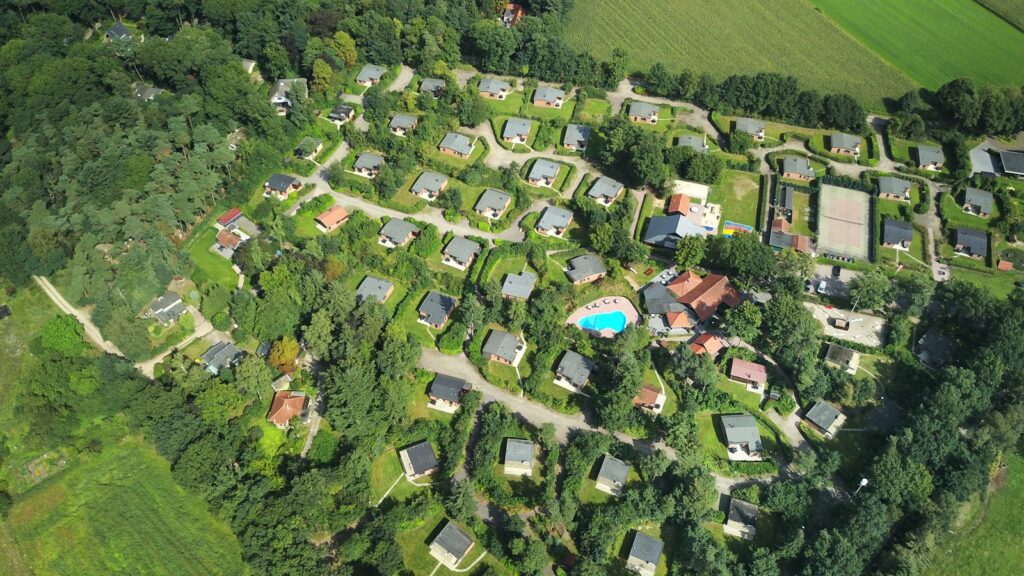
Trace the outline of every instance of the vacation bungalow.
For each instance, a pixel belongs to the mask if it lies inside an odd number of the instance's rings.
[[[324,145],[323,141],[306,135],[299,143],[294,150],[295,157],[311,160],[322,151]]]
[[[535,90],[532,101],[533,105],[544,107],[561,108],[563,104],[566,95],[565,91],[547,86],[540,86]]]
[[[737,358],[733,358],[730,365],[729,379],[745,385],[748,391],[761,392],[765,387],[767,380],[767,372],[765,366],[761,364]]]
[[[834,404],[823,400],[819,400],[804,414],[804,419],[815,429],[827,438],[831,439],[846,421],[846,418]]]
[[[146,316],[153,319],[166,326],[175,323],[187,310],[181,298],[178,294],[171,292],[167,292],[162,296],[153,301],[148,307],[146,311]]]
[[[455,569],[466,556],[474,545],[472,538],[463,530],[449,520],[445,520],[445,525],[430,543],[429,548],[430,555],[450,569]]]
[[[121,21],[117,21],[105,32],[104,42],[115,40],[118,41],[124,41],[131,40],[133,37],[130,31]]]
[[[201,355],[200,360],[206,367],[207,371],[214,375],[218,375],[221,370],[234,366],[242,358],[243,354],[232,342],[226,341],[221,341],[216,343],[209,348]]]
[[[691,236],[706,236],[708,232],[705,228],[689,220],[685,214],[673,214],[668,216],[654,216],[649,219],[643,237],[643,243],[673,251],[674,251],[678,243],[684,238]]]
[[[559,207],[547,206],[542,212],[535,226],[535,232],[543,235],[561,238],[564,233],[573,220],[573,212]]]
[[[503,460],[503,473],[506,475],[527,476],[531,476],[534,462],[534,443],[528,440],[512,438],[507,438],[505,444],[505,452]]]
[[[723,531],[727,535],[748,540],[752,540],[756,534],[756,522],[759,508],[755,505],[735,498],[730,498],[730,505]]]
[[[938,171],[942,169],[945,161],[945,157],[942,148],[931,146],[917,146],[917,165],[919,169],[934,171]]]
[[[706,135],[702,136],[692,135],[682,135],[677,138],[676,145],[682,147],[687,147],[699,153],[706,153],[710,151],[706,141],[707,139]]]
[[[462,396],[466,393],[471,390],[471,385],[467,381],[451,376],[438,373],[430,386],[428,393],[429,400],[428,405],[429,408],[448,413],[453,413],[459,408]]]
[[[274,197],[279,200],[285,200],[293,192],[299,191],[302,187],[301,181],[291,176],[276,173],[271,175],[264,185],[264,197]]]
[[[353,171],[358,175],[373,179],[379,174],[380,170],[384,163],[384,159],[382,156],[368,152],[363,152],[357,158],[353,166]]]
[[[659,117],[660,107],[656,105],[643,102],[633,101],[630,105],[628,111],[628,116],[631,121],[641,123],[652,124],[657,124]]]
[[[986,218],[990,217],[992,213],[994,200],[991,192],[971,187],[966,187],[964,194],[963,212]]]
[[[560,165],[552,161],[541,158],[535,161],[528,175],[527,179],[528,183],[534,186],[540,186],[551,187],[557,178],[560,170]]]
[[[766,125],[763,121],[747,118],[737,118],[734,123],[736,131],[747,133],[749,135],[757,142],[763,142],[765,138],[765,129]]]
[[[580,392],[587,383],[593,370],[597,367],[593,361],[571,350],[566,350],[555,370],[554,384],[571,392]]]
[[[288,79],[279,79],[273,84],[269,91],[269,98],[270,102],[276,109],[277,114],[281,116],[285,115],[289,109],[293,106],[295,101],[304,101],[308,96],[308,86],[306,78],[290,78]]]
[[[344,207],[337,205],[333,206],[315,218],[315,226],[323,233],[328,234],[347,222],[349,218],[349,213]]]
[[[955,235],[955,243],[954,248],[957,255],[966,256],[979,260],[987,257],[988,253],[988,240],[987,233],[983,231],[970,228],[957,228]]]
[[[608,454],[605,454],[596,479],[596,488],[601,491],[614,496],[620,496],[627,482],[630,465]]]
[[[526,345],[517,337],[507,332],[500,330],[492,330],[484,344],[482,350],[483,356],[489,360],[514,367],[517,367],[525,352]]]
[[[403,137],[405,136],[418,125],[418,119],[416,116],[405,114],[395,114],[392,118],[389,124],[389,129],[392,134]]]
[[[668,397],[661,391],[660,387],[656,387],[649,385],[645,385],[640,388],[637,396],[633,398],[632,402],[633,406],[656,416],[661,414]]]
[[[495,78],[484,78],[479,83],[478,90],[480,96],[493,99],[504,100],[512,89],[509,83]]]
[[[448,177],[433,171],[426,171],[418,176],[410,189],[410,193],[429,202],[436,200],[439,196],[448,186]]]
[[[724,434],[729,459],[743,461],[760,460],[763,449],[762,440],[754,417],[748,414],[731,414],[719,416],[720,421]]]
[[[365,64],[355,78],[355,82],[361,86],[368,87],[379,83],[386,72],[386,68],[373,64]]]
[[[474,148],[472,140],[465,135],[454,132],[448,132],[437,148],[442,152],[460,158],[469,158],[472,153]]]
[[[616,198],[617,198],[624,188],[623,184],[607,176],[601,176],[593,183],[585,195],[606,207],[613,203]]]
[[[281,390],[274,393],[271,406],[267,415],[267,420],[275,425],[278,429],[287,430],[293,418],[300,417],[305,424],[308,418],[308,407],[310,398],[300,391]]]
[[[707,333],[702,333],[692,340],[689,345],[691,351],[698,355],[709,354],[712,359],[716,358],[719,352],[725,347],[725,343],[720,337]]]
[[[903,221],[887,217],[883,219],[882,240],[882,245],[886,247],[903,250],[907,250],[911,245],[913,237],[913,229],[910,223]]]
[[[136,83],[135,88],[135,98],[143,102],[152,101],[157,96],[158,96],[166,91],[163,89],[151,86],[141,83]]]
[[[379,244],[388,248],[394,248],[403,246],[419,235],[420,230],[417,226],[402,219],[397,218],[393,218],[383,225],[379,233]]]
[[[575,151],[584,151],[588,146],[592,130],[590,127],[576,124],[567,124],[563,138],[563,147]]]
[[[573,285],[581,285],[593,282],[599,279],[604,278],[607,272],[605,267],[600,257],[595,254],[587,253],[571,259],[567,261],[568,267],[565,272]]]
[[[502,286],[502,297],[505,299],[513,299],[528,300],[533,290],[537,280],[536,274],[525,270],[517,274],[508,273],[506,276]]]
[[[444,249],[442,255],[442,263],[462,271],[468,269],[482,249],[479,243],[457,236],[452,238]]]
[[[860,155],[860,148],[861,138],[857,136],[844,133],[835,132],[829,136],[829,144],[831,153],[839,155],[853,156],[855,157]]]
[[[328,119],[339,127],[350,121],[354,118],[355,108],[351,106],[343,104],[339,104],[333,108],[331,112],[328,115]]]
[[[423,78],[420,83],[419,90],[420,94],[429,95],[436,100],[442,95],[446,87],[446,84],[444,80],[436,78]]]
[[[480,197],[474,207],[474,211],[478,214],[486,218],[491,220],[500,218],[508,207],[511,201],[511,196],[504,192],[491,188],[487,188]]]
[[[912,186],[911,182],[899,178],[888,176],[880,176],[877,182],[879,198],[909,202],[911,200],[910,191]]]
[[[1002,168],[1003,174],[1009,176],[1014,176],[1019,178],[1024,177],[1024,152],[1010,151],[1000,151],[999,155]]]
[[[242,211],[236,207],[232,207],[216,219],[215,226],[218,230],[233,227],[239,220],[244,219]]]
[[[502,138],[505,142],[513,144],[525,144],[528,139],[532,125],[530,120],[519,118],[509,118],[506,122],[502,134]]]
[[[356,302],[360,304],[368,299],[372,299],[382,304],[386,302],[391,296],[394,290],[394,284],[389,281],[371,276],[367,276],[362,281],[357,288],[355,294]]]
[[[807,158],[799,156],[787,156],[781,159],[781,172],[783,177],[786,178],[808,182],[815,178],[815,173],[810,164]]]
[[[437,470],[439,462],[433,448],[429,441],[425,440],[416,444],[410,446],[400,451],[399,455],[403,470],[408,479],[413,480],[432,473]]]
[[[418,308],[418,322],[419,322],[437,330],[442,329],[449,319],[454,311],[456,306],[456,301],[453,297],[434,291],[429,291]]]
[[[843,370],[850,374],[856,374],[859,367],[860,353],[849,348],[833,343],[829,343],[825,359],[825,365],[841,370]]]
[[[226,229],[222,229],[215,235],[216,244],[215,248],[219,254],[228,259],[232,258],[235,252],[246,240],[233,230]]]
[[[626,568],[643,576],[652,576],[656,573],[664,546],[663,542],[653,538],[639,531],[635,531],[634,538],[627,559]]]

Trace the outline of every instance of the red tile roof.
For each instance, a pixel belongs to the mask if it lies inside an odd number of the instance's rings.
[[[728,278],[717,274],[709,274],[704,278],[693,288],[681,294],[679,301],[693,310],[701,321],[705,321],[713,315],[722,304],[733,307],[739,304],[740,298],[738,293],[732,286]],[[692,274],[690,271],[685,274]]]
[[[782,217],[773,219],[771,231],[774,231],[787,233],[790,231],[791,225],[789,221]]]
[[[226,226],[243,214],[239,208],[235,207],[236,208],[232,208],[226,212],[217,219],[217,223],[223,226]]]
[[[268,421],[282,427],[288,425],[289,421],[296,416],[300,415],[307,405],[309,399],[307,396],[288,390],[283,390],[275,393],[270,410],[267,417]]]
[[[216,237],[217,243],[226,248],[232,249],[233,250],[238,248],[242,241],[240,237],[232,233],[231,231],[225,229],[219,231]]]
[[[346,209],[338,205],[334,205],[325,212],[316,217],[317,222],[318,221],[327,228],[333,228],[338,225],[345,222],[349,218],[349,214]]]
[[[693,352],[697,354],[707,353],[716,356],[724,346],[724,342],[718,337],[707,333],[703,333],[696,338],[690,343],[690,347]]]
[[[675,214],[677,213],[684,214],[689,210],[690,204],[690,198],[684,194],[675,194],[670,197],[667,210],[668,214]]]
[[[658,403],[659,397],[661,394],[660,390],[649,386],[643,386],[640,391],[637,397],[633,398],[633,406],[653,406]]]
[[[685,311],[679,312],[668,312],[665,314],[668,325],[672,328],[689,328],[693,326],[689,313]]]
[[[678,276],[667,284],[667,289],[679,298],[690,292],[700,285],[701,279],[697,274],[692,271],[687,271]]]
[[[762,385],[766,383],[767,379],[767,374],[766,369],[763,365],[738,358],[733,358],[730,369],[730,378],[739,379],[750,382],[755,382]]]
[[[810,237],[801,235],[793,235],[793,249],[800,253],[813,254],[813,245]]]
[[[1014,266],[1013,266],[1012,262],[1000,259],[997,265],[998,270],[1003,271],[1009,271],[1013,270]]]

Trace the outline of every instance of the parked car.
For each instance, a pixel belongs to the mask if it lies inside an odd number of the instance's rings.
[[[821,280],[817,288],[817,292],[820,294],[827,294],[828,292],[827,282],[825,280]]]

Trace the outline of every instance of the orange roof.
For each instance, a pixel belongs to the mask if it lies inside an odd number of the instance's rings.
[[[647,386],[643,386],[637,396],[633,400],[633,406],[652,406],[658,403],[659,397],[661,394],[660,390]]]
[[[241,210],[236,207],[230,209],[217,219],[219,225],[226,226],[241,215]]]
[[[1000,259],[997,265],[998,270],[1003,271],[1009,271],[1013,270],[1014,266],[1013,266],[1012,262]]]
[[[286,426],[293,417],[300,415],[307,405],[309,398],[303,394],[294,392],[289,390],[282,390],[275,393],[270,410],[267,417],[268,420],[278,426]]]
[[[723,303],[731,307],[738,305],[740,298],[727,277],[716,274],[709,274],[694,288],[681,294],[679,301],[693,310],[701,321],[705,321],[712,316]]]
[[[666,285],[668,290],[678,297],[685,295],[700,285],[701,279],[697,274],[692,271],[687,271],[678,276]]]
[[[696,338],[690,343],[690,347],[693,352],[697,354],[707,353],[716,356],[724,346],[723,341],[716,336],[707,333],[703,333]]]
[[[813,254],[813,245],[810,237],[801,235],[793,235],[793,249],[800,253]]]
[[[670,311],[665,314],[667,322],[671,328],[689,328],[693,326],[689,315],[686,311],[676,312],[672,312]]]
[[[241,244],[241,238],[230,231],[226,229],[219,231],[216,237],[217,243],[226,248],[235,249]]]
[[[667,210],[668,214],[674,214],[679,213],[684,214],[689,210],[690,204],[690,198],[684,194],[675,194],[670,197]]]
[[[771,231],[777,231],[787,233],[790,231],[791,226],[789,221],[782,217],[773,219]]]
[[[730,371],[730,377],[739,378],[746,381],[756,382],[760,384],[766,383],[767,379],[766,369],[763,365],[738,358],[732,360]]]
[[[332,228],[344,222],[349,218],[349,214],[346,209],[338,205],[334,205],[325,212],[316,217],[317,221],[327,228]]]

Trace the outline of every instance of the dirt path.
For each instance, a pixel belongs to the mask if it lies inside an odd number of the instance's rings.
[[[92,322],[89,313],[76,308],[69,303],[50,282],[47,278],[40,276],[33,276],[33,278],[46,294],[64,313],[72,315],[84,326],[85,336],[102,350],[112,355],[125,356],[114,344],[104,339],[100,331]]]
[[[388,91],[397,92],[401,92],[405,90],[414,76],[414,72],[412,68],[403,64],[397,76],[387,88]]]

